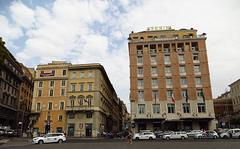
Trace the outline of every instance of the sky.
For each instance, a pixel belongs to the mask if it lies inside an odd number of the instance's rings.
[[[130,103],[129,98],[130,85],[129,76],[128,37],[131,31],[137,32],[145,30],[147,27],[158,26],[171,26],[176,29],[187,28],[193,28],[198,30],[198,34],[206,33],[208,37],[206,41],[210,74],[213,96],[215,98],[227,90],[229,84],[240,78],[240,57],[240,0],[146,0],[0,0],[0,35],[6,43],[7,47],[17,60],[29,67],[35,67],[39,64],[45,64],[55,60],[64,60],[73,63],[101,63],[104,67],[118,95],[126,104],[129,110]]]

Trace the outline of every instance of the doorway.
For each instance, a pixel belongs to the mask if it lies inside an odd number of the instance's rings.
[[[86,132],[86,137],[92,137],[92,124],[90,123],[86,123],[85,126],[85,132],[86,130],[85,134]]]

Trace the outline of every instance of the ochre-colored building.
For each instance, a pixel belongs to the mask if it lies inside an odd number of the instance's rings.
[[[207,55],[206,46],[206,34],[204,33],[198,36],[196,29],[182,29],[176,30],[167,26],[165,27],[152,27],[144,31],[129,34],[129,41],[130,73],[130,93],[132,124],[135,132],[145,129],[153,130],[178,130],[201,129],[208,129],[212,130],[216,127],[211,88]]]
[[[230,87],[230,97],[231,95],[233,105],[233,109],[235,113],[240,113],[240,79],[237,80],[229,85]]]

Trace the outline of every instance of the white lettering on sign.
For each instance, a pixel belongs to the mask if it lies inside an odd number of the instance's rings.
[[[154,27],[149,27],[148,26],[147,31],[151,31],[164,30],[171,30],[172,29],[171,26],[156,26]]]

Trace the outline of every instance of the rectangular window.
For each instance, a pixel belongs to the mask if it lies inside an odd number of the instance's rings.
[[[181,82],[180,82],[182,86],[186,86],[187,85],[187,81],[186,77],[181,77],[180,81],[181,79]]]
[[[74,79],[76,78],[76,72],[72,72],[71,74],[71,78]]]
[[[69,119],[74,119],[75,118],[75,114],[73,113],[69,113],[68,116]]]
[[[150,60],[151,60],[151,64],[156,64],[157,62],[156,55],[151,55]]]
[[[143,79],[138,79],[138,86],[139,88],[143,88],[144,87],[144,83]]]
[[[62,121],[63,117],[64,116],[60,115],[58,117],[58,121]]]
[[[61,89],[61,96],[65,96],[65,89]]]
[[[197,89],[197,95],[198,103],[204,103],[205,102],[204,99],[203,90],[201,89]]]
[[[158,90],[153,90],[152,93],[152,97],[153,101],[156,101],[154,102],[159,101],[159,95]]]
[[[85,77],[85,73],[84,72],[80,72],[80,78],[84,78]]]
[[[198,53],[193,53],[193,60],[195,61],[199,61],[199,57]]]
[[[48,105],[48,110],[52,110],[52,102],[49,102]]]
[[[145,104],[138,104],[138,113],[140,114],[144,114],[145,112]]]
[[[40,80],[38,88],[39,87],[43,87],[43,82],[41,81]]]
[[[171,100],[172,98],[173,91],[171,90],[167,90],[167,99],[173,101]]]
[[[89,78],[93,78],[94,77],[94,73],[93,72],[89,72],[88,75]]]
[[[157,67],[152,67],[151,70],[151,75],[153,76],[157,76]]]
[[[54,94],[54,93],[53,89],[50,89],[49,92],[49,96],[53,96]]]
[[[87,112],[86,114],[86,118],[92,118],[92,113],[91,112]]]
[[[169,103],[167,105],[168,109],[168,113],[175,113],[175,104]]]
[[[84,83],[80,83],[80,91],[84,91]]]
[[[205,113],[206,111],[205,107],[205,103],[198,103],[198,112],[201,113]]]
[[[165,74],[171,74],[171,67],[170,66],[166,66],[165,69]]]
[[[138,67],[137,72],[138,77],[142,77],[143,75],[143,68],[142,67]]]
[[[201,72],[200,69],[200,65],[194,65],[194,73],[200,73]]]
[[[185,73],[186,73],[186,67],[184,66],[180,66],[179,69],[180,74]]]
[[[37,105],[36,110],[39,111],[41,110],[41,103],[37,103]]]
[[[188,103],[184,103],[182,104],[183,106],[183,112],[186,113],[190,113],[190,104]]]
[[[168,86],[172,86],[172,79],[171,78],[167,78],[166,81],[166,85]]]
[[[186,103],[188,102],[188,95],[187,90],[182,90],[181,93],[183,102]]]
[[[71,91],[74,92],[76,91],[76,84],[71,84]]]
[[[64,77],[66,74],[66,70],[63,70],[63,73],[62,73]]]
[[[93,89],[93,83],[88,83],[88,91],[92,91]]]
[[[154,78],[154,79],[151,80],[152,84],[152,87],[158,87],[158,80]]]
[[[50,87],[53,87],[54,85],[54,81],[50,81]]]
[[[179,54],[178,56],[179,60],[179,63],[184,63],[185,61],[184,55],[183,54]]]
[[[38,97],[41,97],[42,95],[42,90],[38,90]]]
[[[138,101],[144,101],[144,91],[140,90],[138,92]]]
[[[60,110],[64,110],[64,102],[60,102]]]
[[[197,85],[201,85],[201,77],[196,77],[195,80],[195,84]]]
[[[66,84],[66,80],[62,80],[61,86],[65,86]]]
[[[154,114],[159,113],[160,113],[160,104],[155,104],[151,105],[153,106],[153,113],[156,113]]]
[[[164,63],[166,64],[170,64],[170,56],[169,55],[165,55],[164,58]]]
[[[137,59],[137,64],[143,64],[143,57],[142,56],[138,56]]]

